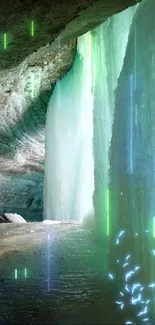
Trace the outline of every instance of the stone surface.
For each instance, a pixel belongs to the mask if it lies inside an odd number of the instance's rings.
[[[60,33],[63,32],[63,40],[72,39],[95,27],[104,21],[110,16],[125,9],[130,6],[134,5],[138,1],[134,0],[53,0],[28,0],[2,0],[0,3],[0,26],[1,34],[0,57],[0,69],[6,69],[10,67],[13,67],[21,62],[24,58],[45,45],[53,42]],[[4,33],[7,33],[7,49],[4,51],[4,43],[3,41]],[[34,21],[34,37],[31,36],[31,22]]]
[[[43,212],[43,168],[45,151],[44,146],[44,132],[46,117],[46,111],[49,99],[56,81],[64,75],[69,70],[73,63],[76,46],[75,38],[87,31],[95,27],[104,21],[110,16],[136,3],[136,0],[84,0],[60,0],[56,1],[42,0],[38,1],[32,0],[29,1],[25,0],[2,0],[0,3],[0,27],[1,31],[0,54],[0,165],[0,214],[7,212],[18,213],[28,220],[41,220]],[[32,19],[34,22],[34,35],[32,38],[30,29]],[[6,49],[4,49],[4,35],[6,32]]]
[[[6,72],[0,72],[0,110],[1,114],[0,129],[0,214],[5,212],[18,213],[28,220],[38,220],[42,218],[43,198],[43,169],[45,151],[44,146],[44,131],[46,119],[46,113],[47,105],[55,83],[71,66],[73,62],[76,46],[76,40],[65,44],[60,50],[53,50],[48,46],[40,50],[39,53],[35,53],[24,61],[18,67]]]

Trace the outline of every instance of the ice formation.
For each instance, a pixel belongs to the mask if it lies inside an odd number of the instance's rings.
[[[84,216],[93,206],[92,198],[94,187],[94,178],[93,173],[94,167],[92,147],[93,131],[93,99],[91,91],[91,34],[89,33],[80,37],[78,41],[78,49],[74,64],[69,73],[60,81],[58,81],[50,101],[47,114],[46,135],[45,181],[44,192],[44,218],[56,220],[82,220]]]

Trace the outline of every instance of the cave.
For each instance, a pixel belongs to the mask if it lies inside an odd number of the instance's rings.
[[[155,100],[155,64],[154,45],[155,35],[155,0],[68,0],[39,0],[10,0],[6,1],[2,0],[0,6],[1,13],[0,60],[0,216],[0,325],[24,325],[62,324],[66,325],[127,324],[155,324],[154,300],[155,280],[154,270],[155,264],[155,154],[154,148],[155,116],[154,110]]]

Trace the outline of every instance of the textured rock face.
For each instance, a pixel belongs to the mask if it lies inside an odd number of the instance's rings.
[[[1,31],[0,54],[0,214],[7,212],[18,213],[28,220],[41,220],[43,207],[43,172],[44,156],[45,152],[44,147],[44,133],[47,105],[56,81],[60,78],[69,70],[73,63],[76,47],[74,38],[95,27],[104,21],[110,16],[136,3],[136,0],[99,0],[95,1],[91,0],[71,0],[67,2],[63,0],[54,1],[46,0],[35,1],[19,0],[0,1],[0,25]],[[31,22],[34,21],[34,36],[31,35]],[[6,38],[4,41],[4,34]]]
[[[0,129],[0,213],[8,212],[19,213],[29,220],[38,220],[42,218],[43,198],[43,182],[44,144],[44,131],[45,125],[47,104],[51,95],[55,82],[71,67],[74,57],[76,45],[76,41],[71,41],[62,47],[60,51],[56,50],[50,51],[50,47],[46,47],[39,52],[26,59],[20,66],[9,71],[0,73],[1,84],[0,85],[0,110],[1,114]]]

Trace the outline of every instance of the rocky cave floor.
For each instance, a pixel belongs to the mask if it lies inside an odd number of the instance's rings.
[[[7,224],[0,224],[0,231],[0,324],[62,324],[82,324],[122,324],[121,316],[114,302],[113,290],[107,282],[105,268],[105,251],[101,244],[97,243],[89,230],[83,229],[77,224],[68,224],[44,225],[41,223],[28,223],[23,225]]]

